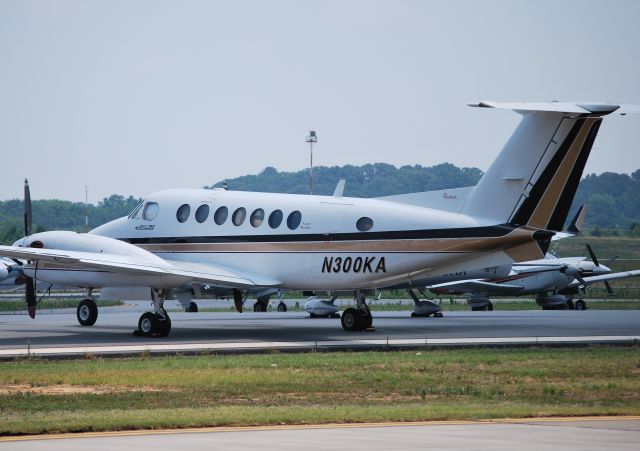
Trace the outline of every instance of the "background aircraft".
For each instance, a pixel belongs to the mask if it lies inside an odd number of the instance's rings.
[[[509,276],[496,279],[469,279],[428,286],[427,288],[436,294],[468,294],[468,304],[475,310],[493,310],[490,296],[509,296],[536,295],[536,302],[544,309],[552,309],[565,308],[583,310],[588,307],[582,297],[586,288],[593,283],[604,283],[609,293],[614,294],[608,281],[640,275],[640,270],[626,271],[614,273],[606,266],[600,264],[591,247],[586,245],[592,261],[587,260],[583,257],[574,257],[558,258],[551,255],[544,259],[514,264]],[[579,299],[574,302],[575,295]]]

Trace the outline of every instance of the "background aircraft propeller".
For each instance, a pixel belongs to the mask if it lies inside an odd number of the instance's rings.
[[[586,247],[589,255],[591,259],[597,267],[601,267],[598,260],[592,248],[591,248],[590,244],[586,243]],[[604,284],[607,292],[609,296],[613,296],[614,294],[612,289],[608,281],[604,281]],[[615,257],[610,261],[614,261],[617,257]]]

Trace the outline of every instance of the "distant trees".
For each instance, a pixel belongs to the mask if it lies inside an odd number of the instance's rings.
[[[378,197],[397,194],[444,189],[475,185],[483,175],[482,171],[476,168],[460,168],[448,163],[427,167],[419,165],[407,165],[397,168],[391,164],[375,163],[361,166],[352,165],[314,168],[314,194],[332,195],[339,179],[346,179],[345,196],[364,197]],[[579,205],[586,204],[588,209],[585,221],[585,232],[600,236],[617,235],[640,237],[640,169],[629,175],[607,172],[599,175],[589,174],[581,182],[569,216],[573,217]],[[279,172],[275,167],[267,167],[260,173],[226,180],[230,189],[244,191],[295,193],[309,193],[309,169],[292,172]],[[33,201],[33,213],[34,231],[49,230],[69,230],[82,231],[84,227],[85,204],[53,199]],[[89,205],[89,224],[91,228],[130,213],[141,199],[114,194],[102,200],[96,205]],[[23,204],[21,200],[0,201],[0,243],[10,244],[23,235]],[[220,187],[224,181],[220,181],[210,187]]]

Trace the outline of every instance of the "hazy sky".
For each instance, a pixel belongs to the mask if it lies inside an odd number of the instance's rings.
[[[33,197],[84,200],[84,185],[89,185],[89,201],[95,203],[111,193],[140,196],[168,187],[199,187],[273,166],[280,170],[298,170],[308,166],[308,147],[304,139],[310,128],[318,131],[319,142],[313,153],[316,165],[362,164],[372,162],[431,165],[445,162],[486,169],[520,118],[512,112],[468,108],[466,103],[481,100],[515,101],[594,100],[640,104],[640,2],[636,1],[303,1],[46,1],[0,0],[0,142],[2,199],[21,197],[23,178],[30,178]],[[640,116],[606,118],[587,166],[587,172],[631,172],[640,167]]]

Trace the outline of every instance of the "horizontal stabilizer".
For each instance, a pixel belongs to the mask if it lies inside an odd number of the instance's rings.
[[[469,106],[476,107],[503,109],[512,110],[525,113],[528,112],[554,112],[571,114],[590,115],[604,115],[612,113],[620,109],[620,105],[615,104],[592,102],[538,102],[532,103],[528,102],[510,103],[506,103],[490,101],[483,101],[477,103],[469,104]],[[637,106],[633,105],[624,106],[623,111],[631,112]]]

